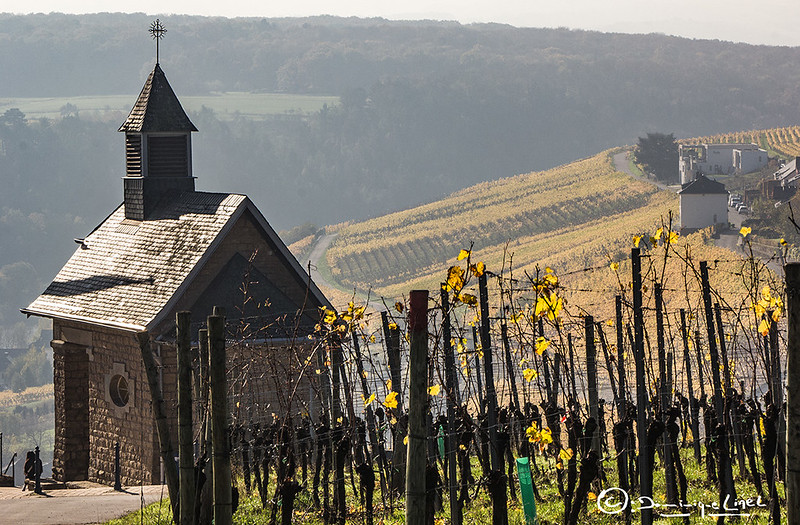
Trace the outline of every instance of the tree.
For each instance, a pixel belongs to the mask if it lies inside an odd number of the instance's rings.
[[[655,176],[660,181],[672,183],[678,181],[679,174],[678,167],[678,146],[672,133],[668,134],[658,133],[648,133],[646,137],[639,137],[638,142],[635,152],[636,161]]]
[[[11,108],[6,110],[2,116],[0,116],[0,123],[1,123],[7,126],[16,127],[23,126],[25,123],[25,116],[23,112],[17,108]]]

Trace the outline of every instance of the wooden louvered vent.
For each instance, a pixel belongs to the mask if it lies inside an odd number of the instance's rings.
[[[148,150],[148,176],[153,177],[189,177],[187,135],[180,135],[178,136],[149,136],[147,144]]]
[[[142,144],[141,135],[126,134],[126,175],[129,177],[138,177],[142,176]]]

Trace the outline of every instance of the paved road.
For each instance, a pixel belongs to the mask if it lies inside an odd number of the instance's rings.
[[[52,490],[40,496],[29,491],[24,492],[19,488],[0,488],[0,525],[81,525],[102,523],[140,509],[142,497],[145,505],[158,501],[162,496],[166,497],[167,491],[164,485],[125,488],[124,492],[116,492],[110,487],[86,483],[82,483],[86,488],[76,488]]]
[[[311,277],[315,284],[326,286],[330,288],[336,288],[333,284],[326,280],[318,270],[319,262],[325,255],[326,252],[332,242],[338,236],[337,232],[332,234],[325,234],[320,237],[312,248],[309,254],[309,259],[311,263]]]
[[[309,259],[311,263],[311,277],[315,284],[334,289],[340,289],[340,285],[337,285],[329,281],[318,271],[319,263],[325,255],[328,248],[338,235],[337,233],[322,235],[316,242],[309,254]],[[368,306],[376,311],[382,311],[387,308],[372,294]],[[366,299],[367,293],[362,290],[358,290],[357,295]]]
[[[629,153],[628,151],[623,151],[613,156],[613,161],[617,171],[623,172],[638,180],[652,184],[662,190],[670,191],[674,191],[675,188],[659,182],[634,174],[630,169],[628,157]]]

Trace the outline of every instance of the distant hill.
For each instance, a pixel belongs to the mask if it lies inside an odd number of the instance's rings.
[[[266,93],[325,96],[338,101],[284,118],[257,118],[227,114],[203,104],[189,114],[200,130],[193,142],[193,165],[200,190],[248,193],[279,231],[310,222],[318,225],[362,220],[436,201],[465,188],[521,173],[544,171],[622,144],[632,144],[649,130],[674,134],[679,138],[733,131],[798,125],[800,117],[800,49],[684,39],[659,35],[627,35],[557,29],[521,29],[510,26],[324,17],[297,19],[231,19],[188,16],[161,17],[169,32],[161,47],[161,63],[179,97],[226,92],[252,94],[254,100]],[[12,113],[7,100],[28,97],[112,96],[129,94],[131,106],[155,59],[147,15],[104,14],[90,15],[0,15],[0,106],[8,109],[0,114],[0,172],[4,183],[0,198],[0,344],[23,347],[36,328],[8,326],[21,318],[17,310],[38,294],[75,247],[71,239],[83,237],[120,202],[124,162],[122,138],[115,132],[126,112],[112,108],[104,115],[75,112],[65,104],[47,119]],[[430,266],[441,254],[419,260]],[[367,277],[354,273],[352,280],[362,283]]]

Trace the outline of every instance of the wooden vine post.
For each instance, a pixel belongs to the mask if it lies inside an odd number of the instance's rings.
[[[506,525],[508,521],[507,512],[507,503],[504,499],[507,486],[507,479],[502,464],[503,459],[499,453],[498,445],[497,418],[497,400],[493,369],[493,360],[490,331],[487,276],[485,272],[479,276],[479,302],[481,318],[481,346],[483,352],[487,403],[487,418],[490,447],[490,460],[491,470],[489,478],[489,489],[493,505],[492,520],[493,525]]]
[[[408,447],[407,446],[406,477],[406,524],[422,524],[426,522],[427,427],[426,420],[428,399],[427,368],[428,349],[427,344],[427,316],[428,290],[413,290],[410,294],[409,322],[410,342]]]
[[[686,321],[686,313],[685,309],[680,309],[681,329],[681,336],[683,345],[687,384],[690,408],[690,426],[692,434],[692,442],[695,458],[698,465],[702,465],[702,456],[700,444],[699,423],[699,405],[694,397],[693,381],[691,369],[691,361],[689,347],[689,339]]]
[[[647,441],[647,386],[645,382],[644,357],[644,347],[642,297],[641,259],[639,248],[631,248],[632,270],[633,311],[634,333],[634,357],[636,369],[637,404],[637,417],[638,461],[640,480],[640,496],[645,497],[652,497],[653,482],[652,471],[648,466],[649,448]],[[641,513],[641,525],[652,525],[653,518],[652,509],[643,509]]]
[[[450,507],[450,523],[454,525],[461,525],[462,521],[461,503],[458,497],[458,491],[456,445],[456,405],[458,398],[458,385],[455,366],[455,359],[452,346],[451,337],[450,311],[449,296],[444,283],[441,288],[442,332],[446,376],[447,414],[447,437],[445,441],[448,472]]]
[[[373,464],[373,459],[377,458],[379,469],[379,474],[381,489],[381,496],[384,503],[388,489],[385,472],[387,468],[386,461],[386,455],[376,429],[378,428],[374,413],[371,403],[365,407],[366,421],[371,447],[371,453],[366,454],[366,463],[371,469]],[[367,399],[371,397],[366,376],[364,369],[358,336],[353,326],[352,335],[353,347],[358,375],[361,382],[363,396]]]
[[[654,282],[654,293],[656,316],[656,326],[659,379],[659,402],[661,414],[661,420],[666,424],[671,404],[671,391],[668,386],[667,360],[665,342],[663,311],[663,301],[662,286],[660,282]],[[666,465],[665,474],[666,495],[667,503],[674,504],[678,503],[678,496],[675,492],[675,472],[673,467],[672,448],[669,444],[669,440],[665,433],[663,449],[664,461]]]
[[[230,525],[232,521],[232,484],[229,443],[227,432],[228,422],[226,368],[225,333],[225,316],[214,315],[207,317],[210,356],[211,407],[212,433],[213,490],[214,498],[214,525]]]
[[[480,332],[481,348],[483,355],[487,404],[487,413],[491,466],[491,470],[500,470],[500,460],[497,447],[497,402],[493,368],[493,361],[490,332],[487,278],[485,272],[479,276],[480,311],[481,317],[481,328]]]
[[[786,442],[794,445],[786,447],[786,468],[785,481],[787,516],[787,524],[792,525],[800,525],[800,449],[797,445],[800,441],[800,263],[789,263],[784,267],[786,283],[788,327],[787,348],[787,427]]]
[[[601,454],[600,435],[601,424],[599,418],[599,400],[597,384],[597,371],[596,350],[594,334],[594,320],[593,316],[587,315],[584,319],[584,323],[586,342],[586,360],[588,389],[589,413],[594,420],[597,426],[591,437],[591,448],[599,454]]]
[[[700,266],[702,293],[707,325],[707,334],[711,361],[712,383],[714,394],[714,405],[718,424],[724,424],[725,419],[724,400],[722,389],[722,380],[720,376],[720,361],[716,342],[712,304],[707,261],[701,261]],[[719,452],[719,463],[718,467],[720,483],[720,506],[723,506],[726,498],[736,501],[736,493],[733,481],[732,469],[728,444],[727,431],[723,431],[719,437],[721,442],[717,445]]]
[[[181,525],[194,523],[195,493],[194,454],[192,423],[192,395],[191,336],[190,329],[191,313],[187,311],[181,311],[176,314],[177,341],[178,391],[178,446],[180,475],[179,482],[179,512]]]

